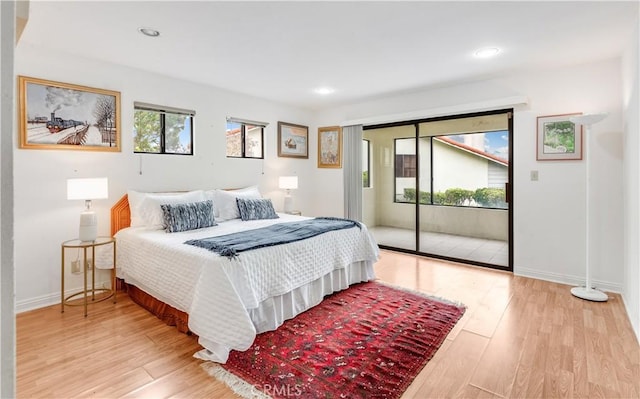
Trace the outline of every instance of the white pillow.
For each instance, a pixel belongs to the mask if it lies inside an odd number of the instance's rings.
[[[147,193],[130,190],[127,191],[130,211],[130,227],[140,227],[145,225],[144,220],[141,214],[141,205],[145,198]]]
[[[200,202],[206,200],[203,190],[197,190],[185,193],[146,193],[144,198],[139,207],[138,214],[141,218],[144,226],[155,229],[164,229],[164,223],[163,214],[160,205],[165,204],[179,204],[196,202]]]
[[[238,208],[236,200],[237,197],[257,199],[262,198],[262,197],[256,185],[242,189],[236,190],[223,190],[217,189],[214,194],[215,198],[214,202],[219,213],[215,215],[217,221],[222,221],[240,218],[240,214]]]

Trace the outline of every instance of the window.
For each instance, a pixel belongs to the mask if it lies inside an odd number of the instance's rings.
[[[507,209],[506,196],[506,184],[508,180],[509,156],[508,150],[509,146],[508,136],[509,132],[504,130],[473,133],[453,134],[432,137],[433,145],[433,156],[434,168],[432,177],[434,193],[432,200],[432,204],[457,206]]]
[[[395,176],[400,178],[405,177],[416,177],[416,155],[410,154],[396,154],[396,159]]]
[[[415,138],[406,138],[402,139],[395,139],[395,178],[416,178],[416,170],[417,162],[416,157],[415,142]]]
[[[507,209],[505,184],[508,180],[509,155],[508,131],[498,130],[476,133],[459,133],[435,136],[424,136],[419,138],[420,170],[418,174],[415,138],[403,138],[395,139],[394,168],[394,187],[395,203],[414,203],[418,200],[421,205],[439,205]],[[419,174],[420,179],[419,194],[416,188],[416,178]]]
[[[366,139],[362,139],[362,171],[363,169],[362,176],[363,188],[367,188],[371,187],[370,178],[371,178],[370,171],[370,142]]]
[[[268,123],[252,121],[236,118],[227,118],[226,137],[226,157],[251,158],[263,159],[263,144],[264,128]]]
[[[193,119],[195,111],[186,110],[168,107],[146,104],[135,102],[134,107],[134,153],[170,154],[193,155]]]
[[[394,198],[394,202],[411,202],[415,203],[416,179],[417,173],[416,138],[399,138],[394,140],[394,178],[395,176],[394,189],[395,193]]]

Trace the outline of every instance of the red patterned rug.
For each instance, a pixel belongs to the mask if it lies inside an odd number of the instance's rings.
[[[242,396],[249,397],[264,396],[276,398],[399,398],[415,377],[433,356],[464,312],[464,307],[374,282],[366,282],[329,296],[319,305],[286,322],[276,330],[259,334],[251,348],[244,352],[232,351],[226,365],[208,365],[211,374],[223,380]]]

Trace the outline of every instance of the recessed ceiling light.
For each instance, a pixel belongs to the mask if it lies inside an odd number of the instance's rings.
[[[151,37],[158,37],[160,34],[160,32],[154,29],[150,28],[149,28],[142,27],[138,28],[138,31],[144,35]]]
[[[331,88],[327,87],[321,87],[314,89],[315,94],[326,95],[333,93],[335,90]]]
[[[494,56],[500,53],[500,49],[496,47],[486,47],[488,48],[483,48],[478,50],[474,53],[476,57],[481,58],[489,58]]]

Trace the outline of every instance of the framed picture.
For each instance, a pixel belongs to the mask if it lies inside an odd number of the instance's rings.
[[[19,116],[20,148],[27,149],[53,149],[107,151],[121,151],[120,124],[120,93],[112,91],[27,77],[19,75]]]
[[[278,124],[278,156],[281,157],[308,158],[308,127],[279,121]]]
[[[318,168],[341,168],[342,152],[342,134],[340,126],[333,126],[331,127],[322,127],[318,128]]]
[[[537,119],[537,160],[541,161],[550,160],[582,160],[582,126],[578,127],[568,119],[573,116],[581,115],[581,113],[573,113],[571,114],[566,114],[546,116],[539,116]]]

